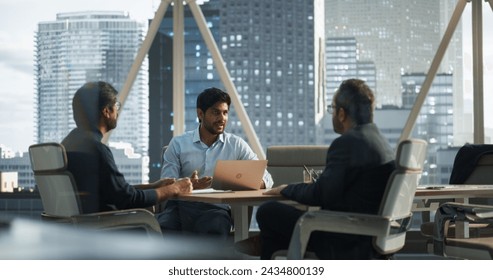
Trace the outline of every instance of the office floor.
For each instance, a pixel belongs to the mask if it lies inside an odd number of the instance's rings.
[[[442,257],[431,254],[427,252],[426,245],[429,240],[418,231],[414,230],[415,231],[409,231],[406,237],[406,244],[404,248],[396,254],[394,256],[393,260],[446,260],[447,258]],[[251,256],[240,252],[234,248],[234,244],[227,250],[232,250],[231,253],[235,258],[243,260],[259,260],[260,258],[255,256]],[[251,233],[252,236],[259,233],[255,231]],[[233,242],[233,238],[231,238],[231,242]]]

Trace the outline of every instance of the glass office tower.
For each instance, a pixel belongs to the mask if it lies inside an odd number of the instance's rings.
[[[437,162],[437,152],[441,149],[446,149],[453,146],[453,130],[454,124],[453,113],[453,74],[438,73],[434,79],[427,96],[422,106],[412,133],[412,137],[426,140],[428,144],[427,161],[425,165],[421,184],[437,184],[442,183],[441,178],[441,171],[438,167]],[[426,76],[424,73],[411,73],[402,75],[401,79],[402,85],[403,108],[408,109],[412,108]]]
[[[139,47],[143,39],[144,25],[133,20],[125,12],[102,12],[93,11],[87,12],[59,13],[55,21],[40,22],[35,36],[36,46],[35,62],[36,82],[35,107],[35,142],[61,141],[75,126],[72,115],[71,101],[75,91],[87,81],[105,81],[111,83],[118,91],[122,88]],[[119,118],[118,126],[111,135],[110,142],[130,142],[137,153],[147,155],[148,145],[148,125],[147,72],[141,69],[127,99]],[[143,65],[142,69],[147,70],[147,64]]]
[[[422,1],[378,0],[371,1],[361,0],[326,0],[326,16],[325,20],[327,37],[356,37],[359,60],[375,62],[376,71],[376,84],[377,106],[386,105],[392,105],[401,106],[401,86],[400,82],[401,74],[415,72],[427,72],[449,21],[455,4],[456,0]],[[453,71],[460,78],[462,66],[461,46],[462,42],[460,25],[459,25],[441,65],[440,72],[447,73]],[[462,83],[455,79],[454,86],[461,95]]]
[[[332,101],[333,95],[340,85],[343,80],[353,78],[363,79],[373,91],[376,87],[376,73],[375,64],[370,61],[360,61],[359,58],[357,46],[357,42],[355,37],[332,37],[326,38],[325,51],[326,72],[327,98],[326,98],[329,105]]]
[[[263,147],[274,145],[316,144],[316,134],[315,125],[322,117],[325,111],[324,42],[324,2],[316,0],[307,1],[287,0],[221,0],[220,49],[242,102]],[[243,129],[232,110],[229,131],[242,135]]]

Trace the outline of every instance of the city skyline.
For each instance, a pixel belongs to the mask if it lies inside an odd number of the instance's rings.
[[[99,1],[95,0],[79,1],[70,1],[48,0],[44,1],[26,0],[13,1],[1,0],[2,12],[0,34],[0,81],[2,85],[0,92],[0,143],[16,152],[26,152],[29,145],[33,144],[35,140],[34,125],[34,116],[35,76],[34,63],[35,47],[34,36],[40,22],[53,21],[58,13],[88,11],[125,11],[129,13],[130,18],[143,23],[147,26],[147,20],[152,18],[161,1],[157,0],[111,0]]]
[[[83,11],[83,12],[58,13],[56,19],[39,23],[35,37],[36,43],[36,131],[36,139],[38,143],[55,142],[61,142],[70,131],[76,127],[76,122],[68,116],[73,115],[71,106],[73,94],[87,81],[103,80],[109,83],[118,91],[122,89],[137,52],[142,43],[142,38],[145,28],[145,24],[132,19],[126,13],[119,11]],[[148,94],[147,61],[144,61],[138,73],[122,110],[119,115],[118,128],[112,135],[111,140],[117,142],[124,142],[131,143],[137,153],[147,156],[149,129],[147,125],[148,121]]]
[[[159,6],[160,0],[134,1],[130,0],[86,1],[71,1],[71,2],[51,0],[44,1],[22,0],[14,2],[1,0],[2,12],[0,32],[0,74],[2,85],[0,92],[0,143],[15,151],[26,151],[28,146],[34,142],[34,93],[35,89],[34,70],[34,47],[33,36],[39,22],[53,19],[57,13],[94,10],[110,11],[128,11],[131,18],[140,21],[145,21],[152,18],[155,10]],[[470,54],[470,43],[472,39],[470,24],[470,5],[467,5],[466,10],[463,15],[464,47],[464,95],[466,99],[471,99],[472,68]],[[493,75],[493,54],[485,51],[493,48],[493,30],[484,27],[484,73],[485,77]],[[493,98],[488,93],[493,91],[493,82],[485,78],[484,90],[486,99],[484,103],[485,108],[493,106]],[[493,14],[490,7],[486,3],[483,7],[483,18],[484,26],[493,26]],[[490,112],[486,110],[485,121],[487,129],[493,127],[493,118],[489,116]]]

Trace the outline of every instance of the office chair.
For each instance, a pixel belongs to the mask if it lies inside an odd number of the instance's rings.
[[[433,254],[450,258],[469,259],[493,259],[493,234],[485,234],[470,238],[457,238],[447,233],[451,224],[461,221],[480,223],[485,223],[489,225],[493,225],[493,206],[456,203],[445,203],[440,206],[436,213],[433,234]]]
[[[448,202],[443,204],[437,209],[434,223],[426,223],[421,226],[421,230],[424,235],[432,237],[432,247],[428,250],[437,255],[451,258],[470,259],[493,259],[493,206],[491,206],[491,200],[486,198],[471,199],[469,204]],[[458,152],[454,161],[454,165],[450,179],[450,184],[483,185],[489,185],[493,184],[493,145],[475,144],[465,144]],[[468,223],[469,229],[469,237],[463,238],[456,237],[455,232],[456,222],[463,222]]]
[[[449,182],[451,184],[478,185],[489,185],[493,184],[493,145],[477,144],[467,144],[460,148],[455,158],[453,167]],[[493,236],[493,226],[488,223],[483,223],[479,218],[469,224],[469,236],[476,238],[488,236]],[[429,238],[427,247],[430,253],[434,253],[437,251],[431,247],[435,243],[432,239],[434,232],[435,222],[426,222],[421,225],[421,233],[425,236]],[[448,219],[447,228],[446,232],[448,237],[455,238],[455,221],[452,219]],[[469,203],[475,205],[491,205],[491,199],[487,198],[472,198]],[[441,200],[439,202],[443,204],[450,202]],[[448,205],[456,205],[454,202]]]
[[[326,159],[328,148],[328,146],[318,146],[290,145],[288,146],[270,146],[267,148],[266,157],[268,161],[267,169],[272,176],[275,185],[294,183],[304,181],[303,171],[305,171],[305,167],[310,170],[324,170],[326,163]]]
[[[102,230],[144,229],[150,235],[161,234],[161,230],[159,225],[153,214],[149,211],[144,209],[134,209],[93,213],[88,214],[82,213],[79,196],[84,195],[78,192],[76,184],[72,175],[67,169],[67,158],[65,149],[62,144],[54,143],[44,143],[29,146],[29,152],[31,164],[38,190],[39,190],[44,210],[42,217],[43,220]]]
[[[373,236],[373,247],[380,255],[390,255],[400,250],[404,246],[406,233],[409,228],[412,215],[411,210],[415,192],[421,177],[427,144],[424,140],[411,139],[402,141],[399,145],[395,162],[396,168],[389,178],[379,211],[377,215],[323,210],[307,212],[299,219],[295,227],[286,256],[289,259],[301,259],[307,256],[313,257],[313,254],[307,254],[306,250],[311,233],[317,231]]]

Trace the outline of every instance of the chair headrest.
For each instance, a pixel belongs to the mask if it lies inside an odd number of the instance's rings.
[[[426,152],[427,142],[423,140],[419,139],[407,139],[409,140],[404,140],[400,143],[398,147],[396,159],[396,163],[398,168],[402,168],[414,170],[422,170],[424,162],[426,156]]]
[[[66,169],[67,165],[67,159],[65,149],[62,144],[56,143],[43,143],[29,146],[29,152],[31,163],[32,170],[35,172],[42,172],[57,171]]]
[[[284,146],[268,146],[267,151],[268,166],[278,166],[282,167],[291,166],[300,166],[304,165],[309,166],[325,166],[326,162],[326,157],[328,149],[328,146],[316,145],[288,145]]]

